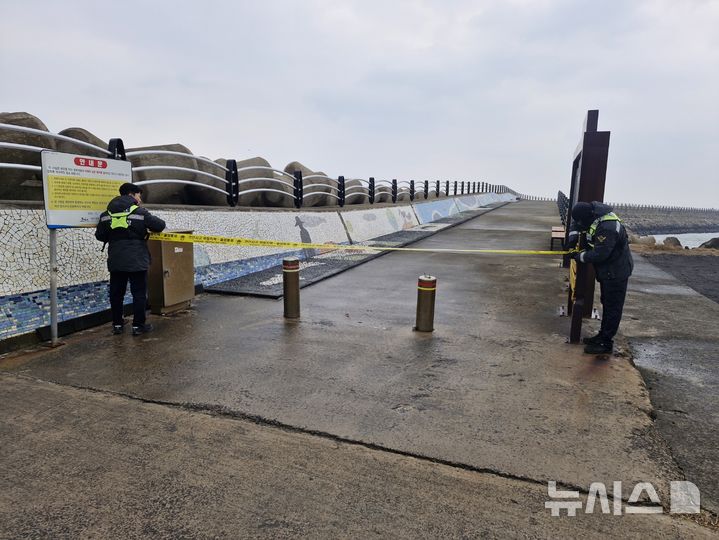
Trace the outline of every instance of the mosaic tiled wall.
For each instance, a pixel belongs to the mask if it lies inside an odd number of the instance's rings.
[[[420,224],[411,205],[401,206],[342,211],[341,215],[351,242],[362,242],[380,236],[411,228]]]
[[[348,239],[339,215],[335,212],[279,212],[157,211],[156,214],[167,222],[168,229],[194,230],[197,234],[205,234],[293,241],[294,242],[347,243]],[[0,211],[0,297],[42,290],[49,286],[49,236],[43,210],[27,210],[9,209]],[[58,234],[59,287],[64,287],[109,279],[106,267],[106,253],[101,251],[102,244],[94,238],[94,229],[59,229]],[[228,246],[205,245],[196,247],[195,266],[200,266],[261,257],[286,251],[281,249]]]
[[[0,340],[49,325],[49,234],[45,224],[44,210],[4,209],[0,211]],[[189,230],[204,234],[309,242],[348,243],[348,238],[338,212],[300,212],[176,211],[166,210],[153,212],[167,222],[168,229]],[[108,306],[106,253],[101,251],[102,244],[94,238],[94,229],[59,229],[58,234],[58,304],[60,321],[105,310]],[[197,245],[195,251],[196,283],[207,285],[269,268],[279,263],[288,250],[279,249],[204,245]],[[292,253],[302,258],[303,252]]]
[[[457,205],[453,197],[446,199],[442,199],[430,202],[413,205],[415,212],[420,224],[426,224],[451,215],[453,215],[459,212]]]
[[[166,221],[168,230],[193,230],[196,234],[201,234],[289,241],[293,242],[338,243],[347,243],[348,239],[341,220],[337,212],[290,212],[232,211],[159,211],[154,213]],[[200,253],[195,265],[214,264],[280,253],[288,250],[239,246],[201,245],[194,248]]]
[[[459,210],[462,211],[475,209],[480,207],[499,202],[507,202],[516,200],[516,197],[508,193],[502,194],[487,193],[483,194],[471,195],[455,198],[455,201]]]
[[[28,210],[10,209],[0,211],[0,297],[7,295],[40,290],[48,287],[49,277],[49,235],[45,223],[44,210]],[[59,287],[107,279],[107,272],[105,266],[105,254],[100,251],[102,244],[94,239],[94,229],[61,229],[58,235]]]
[[[359,242],[413,227],[467,209],[474,208],[514,197],[487,195],[467,196],[404,206],[322,212],[161,210],[153,212],[166,221],[169,229],[190,230],[202,234],[322,243]],[[49,325],[49,236],[43,210],[19,209],[0,209],[0,340]],[[108,309],[106,253],[101,252],[102,244],[94,239],[94,229],[60,229],[58,235],[59,290],[59,317],[61,321]],[[288,252],[281,249],[210,245],[195,245],[195,281],[206,286],[276,266]],[[292,252],[303,259],[304,252]]]

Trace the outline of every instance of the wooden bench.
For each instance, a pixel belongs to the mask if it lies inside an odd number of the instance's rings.
[[[550,250],[554,250],[554,242],[558,240],[560,244],[560,247],[563,247],[564,243],[565,234],[565,230],[563,226],[553,226],[551,232]]]

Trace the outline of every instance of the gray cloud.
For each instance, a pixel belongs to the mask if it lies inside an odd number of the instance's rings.
[[[719,153],[719,69],[719,2],[709,0],[610,2],[556,0],[348,1],[311,0],[174,2],[123,2],[121,9],[88,1],[24,1],[4,1],[0,64],[3,80],[0,95],[3,110],[25,110],[40,117],[54,132],[76,124],[105,138],[121,136],[129,146],[182,142],[198,154],[244,158],[260,154],[278,167],[296,159],[334,175],[415,178],[481,179],[509,185],[524,192],[549,195],[567,187],[571,158],[587,108],[600,108],[600,128],[612,131],[606,198],[613,200],[719,206],[719,184],[713,162]]]

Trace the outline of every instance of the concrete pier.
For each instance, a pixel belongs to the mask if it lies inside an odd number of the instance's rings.
[[[192,310],[169,318],[152,318],[156,331],[141,338],[111,335],[105,326],[68,337],[65,348],[5,356],[0,363],[0,427],[4,449],[0,462],[0,536],[47,535],[93,536],[362,537],[588,536],[713,537],[717,530],[668,513],[670,481],[686,479],[665,436],[657,428],[646,384],[630,359],[631,343],[625,342],[610,360],[583,355],[581,347],[566,344],[569,320],[555,315],[566,296],[559,258],[539,256],[392,253],[302,290],[302,321],[286,326],[278,301],[247,297],[201,296]],[[522,202],[509,204],[414,245],[418,247],[457,248],[545,249],[558,218],[554,203]],[[591,483],[622,481],[625,502],[636,482],[652,482],[666,508],[661,515],[610,515],[577,513],[576,517],[553,518],[544,506],[548,481],[580,492],[583,501]],[[413,332],[417,275],[435,275],[439,281],[432,334]],[[638,325],[649,318],[650,301],[630,291],[628,335],[639,335]],[[678,294],[671,299],[679,305],[687,296]]]

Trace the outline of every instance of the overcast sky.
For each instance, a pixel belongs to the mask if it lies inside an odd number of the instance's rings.
[[[26,111],[39,117],[53,131],[82,126],[103,139],[122,137],[127,147],[180,142],[199,155],[244,159],[260,155],[280,170],[293,159],[334,176],[415,179],[481,180],[508,185],[521,192],[549,196],[568,189],[572,157],[587,109],[600,109],[599,129],[611,131],[606,200],[719,207],[719,0],[598,1],[542,0],[349,0],[127,1],[123,2],[0,0],[0,111]]]

